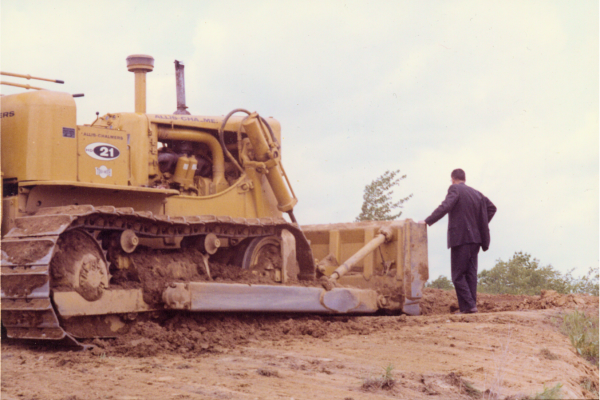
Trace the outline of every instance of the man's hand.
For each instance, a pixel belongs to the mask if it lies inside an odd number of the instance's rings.
[[[422,220],[417,222],[419,223],[417,224],[426,224],[426,221]]]

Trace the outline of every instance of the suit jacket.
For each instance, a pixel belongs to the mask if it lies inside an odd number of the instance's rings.
[[[448,226],[448,232],[447,236],[448,248],[470,243],[481,244],[483,251],[487,251],[489,247],[490,243],[489,223],[495,214],[497,209],[491,201],[481,193],[463,183],[451,185],[448,190],[448,194],[442,203],[425,221],[428,225],[432,225],[445,215],[449,213]]]

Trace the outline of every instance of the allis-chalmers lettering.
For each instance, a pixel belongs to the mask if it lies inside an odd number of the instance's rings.
[[[10,112],[6,112],[0,113],[0,118],[12,117],[16,114],[15,113],[14,111],[8,111]]]
[[[217,119],[202,117],[204,118],[200,118],[192,116],[187,116],[167,115],[154,115],[155,118],[158,119],[172,120],[179,121],[201,122],[214,123],[218,123]]]
[[[94,137],[109,139],[122,140],[124,140],[124,137],[116,135],[108,135],[100,133],[86,132],[82,132],[83,136]]]

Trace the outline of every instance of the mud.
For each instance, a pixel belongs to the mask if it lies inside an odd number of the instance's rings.
[[[57,248],[50,264],[50,271],[54,290],[74,290],[79,293],[82,297],[89,301],[94,301],[100,298],[104,289],[108,286],[108,275],[107,266],[94,239],[91,237],[79,231],[73,231],[61,236],[57,242]],[[99,279],[87,279],[88,275],[95,274]]]
[[[30,294],[36,289],[47,283],[47,279],[46,276],[34,275],[15,275],[4,276],[2,279],[2,288],[6,295],[10,297],[25,297]]]
[[[2,244],[2,248],[3,258],[6,257],[6,260],[13,264],[17,265],[30,264],[46,256],[50,250],[55,245],[50,241],[45,240],[43,241],[7,242]]]
[[[227,265],[222,263],[209,261],[209,269],[210,275],[207,274],[201,251],[195,249],[177,250],[167,250],[145,249],[129,255],[129,267],[121,269],[111,265],[111,273],[112,277],[110,283],[112,287],[127,288],[141,287],[143,291],[144,301],[150,305],[155,306],[162,303],[162,294],[165,288],[172,282],[189,282],[210,281],[228,283],[267,284],[275,284],[272,280],[267,277],[262,276],[234,265]]]
[[[331,317],[284,315],[244,314],[217,314],[178,313],[174,314],[164,314],[152,319],[134,322],[129,333],[116,339],[104,339],[100,344],[96,341],[92,342],[100,346],[106,354],[145,357],[168,353],[177,353],[185,357],[194,357],[206,353],[218,353],[257,341],[286,339],[306,337],[329,339],[350,333],[357,334],[369,334],[373,328],[349,317]]]
[[[252,271],[243,269],[235,265],[209,261],[209,275],[207,274],[202,252],[196,249],[176,250],[153,249],[146,248],[126,256],[128,260],[125,267],[119,268],[118,262],[113,262],[110,269],[111,277],[110,283],[111,287],[128,289],[133,288],[142,288],[144,301],[151,306],[156,306],[162,304],[162,293],[169,284],[175,282],[194,282],[211,281],[225,283],[263,284],[277,284],[272,279]],[[286,285],[305,286],[319,286],[318,281],[301,281],[289,279]]]
[[[79,215],[87,213],[94,211],[94,207],[90,205],[66,205],[68,206],[54,207],[47,207],[39,209],[36,213],[36,215]]]
[[[426,263],[420,262],[418,268],[418,272],[420,280],[423,280],[421,281],[426,282],[429,278],[429,265]]]
[[[23,233],[28,235],[43,234],[54,234],[62,228],[68,226],[72,221],[73,217],[69,215],[51,215],[43,218],[18,218],[16,221],[16,227]]]
[[[203,272],[202,259],[200,254],[195,257],[195,252],[178,252],[155,250],[148,249],[148,251],[138,252],[131,255],[132,266],[126,272],[129,274],[128,279],[138,280],[142,285],[145,302],[153,306],[162,303],[162,293],[167,286],[172,282],[197,281],[201,279],[201,273]],[[114,279],[118,284],[119,280],[119,275],[115,275]]]

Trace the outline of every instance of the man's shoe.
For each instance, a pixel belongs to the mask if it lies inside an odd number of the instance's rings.
[[[478,313],[478,311],[476,307],[473,308],[466,311],[458,311],[453,314],[467,314]]]

